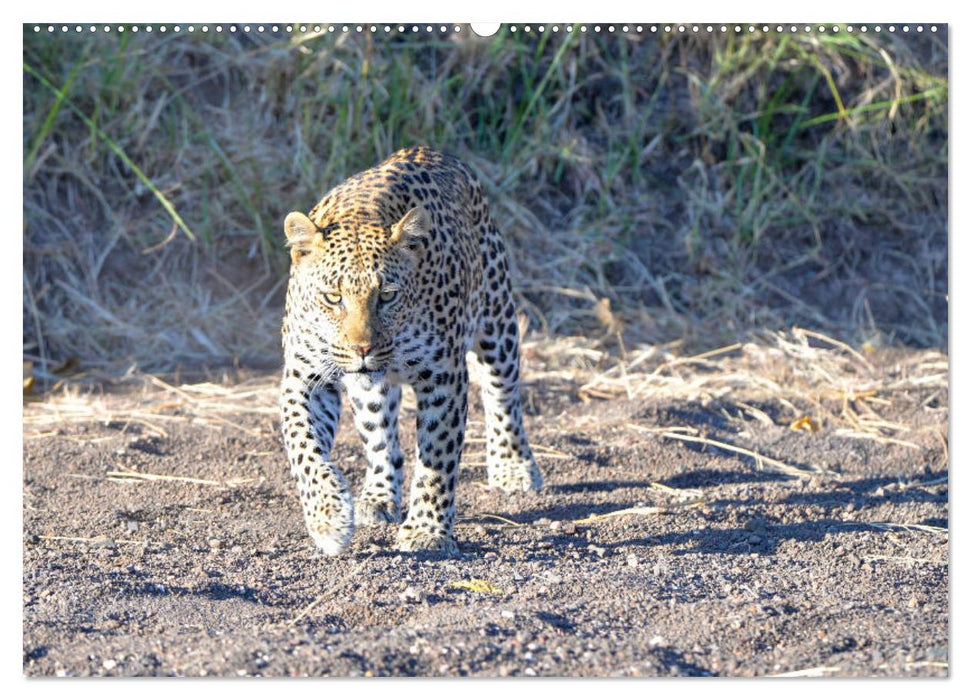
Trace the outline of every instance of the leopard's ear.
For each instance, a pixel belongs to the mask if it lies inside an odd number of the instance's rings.
[[[409,249],[415,250],[422,246],[429,233],[431,226],[431,220],[427,212],[421,207],[415,207],[410,210],[392,227],[390,239],[393,245],[402,244]]]
[[[292,258],[296,260],[312,251],[313,244],[321,238],[320,231],[312,221],[304,213],[293,211],[288,214],[284,223],[284,228],[287,239],[287,244],[291,249]]]

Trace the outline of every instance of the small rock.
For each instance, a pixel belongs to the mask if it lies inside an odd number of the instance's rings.
[[[129,520],[125,524],[125,531],[128,533],[134,533],[138,531],[139,525],[137,521]]]
[[[753,534],[748,537],[748,543],[754,545],[758,544],[763,540],[758,534]]]
[[[565,522],[562,527],[562,532],[567,535],[572,535],[576,534],[577,530],[576,524],[571,521]]]
[[[596,545],[590,544],[587,549],[592,553],[598,556],[604,557],[606,553],[606,549],[602,547]]]
[[[749,519],[744,525],[744,529],[751,532],[756,532],[761,531],[765,529],[765,523],[763,519],[757,516]]]
[[[412,586],[408,586],[405,590],[398,594],[399,599],[406,603],[419,603],[424,599],[424,594],[416,589]]]
[[[560,520],[550,522],[549,529],[554,531],[558,531],[562,528],[563,524]]]
[[[214,550],[218,550],[223,548],[224,544],[222,540],[216,539],[210,539],[208,542],[210,548]]]
[[[515,619],[515,612],[510,610],[503,610],[499,613],[501,617],[507,619]]]
[[[626,559],[627,565],[631,567],[636,567],[639,562],[637,557],[633,554],[629,554]]]
[[[484,537],[488,534],[486,529],[482,524],[477,524],[473,529],[473,533],[477,536]]]
[[[113,670],[117,665],[117,661],[110,659],[104,659],[102,663],[103,668],[107,670]]]

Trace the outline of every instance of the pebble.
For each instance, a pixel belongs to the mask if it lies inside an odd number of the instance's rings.
[[[103,659],[102,665],[106,670],[110,670],[114,669],[117,665],[117,661],[110,659]]]
[[[563,524],[560,520],[550,522],[549,529],[554,531],[558,531],[562,528]]]
[[[503,610],[499,613],[501,617],[507,619],[515,619],[515,612],[510,610]]]
[[[562,528],[562,532],[568,535],[572,535],[576,534],[577,530],[576,524],[570,521],[563,524]]]
[[[627,565],[631,567],[636,567],[639,562],[637,557],[633,554],[629,554],[626,559]]]
[[[606,549],[602,547],[592,544],[588,546],[588,550],[595,555],[603,557],[606,553]]]
[[[398,594],[399,599],[406,603],[418,603],[422,601],[424,596],[422,593],[412,586],[408,586],[405,590]]]
[[[210,548],[216,550],[222,549],[224,546],[223,540],[215,539],[210,539],[208,542]]]
[[[756,532],[761,531],[765,529],[765,521],[761,518],[756,516],[748,519],[744,525],[744,529],[751,532]]]

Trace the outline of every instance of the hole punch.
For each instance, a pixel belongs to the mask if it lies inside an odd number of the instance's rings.
[[[496,34],[499,30],[502,24],[497,22],[495,23],[473,23],[470,25],[473,32],[480,37],[490,37]]]

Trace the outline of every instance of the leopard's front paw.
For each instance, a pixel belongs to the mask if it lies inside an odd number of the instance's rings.
[[[303,505],[305,520],[309,533],[319,549],[327,556],[337,556],[349,545],[354,532],[354,506],[349,492],[343,482],[338,482],[338,488],[325,490],[317,485],[301,491],[301,500]]]
[[[327,556],[337,556],[346,549],[353,535],[353,526],[341,528],[334,527],[327,523],[308,523],[308,531],[318,548]]]
[[[457,557],[460,553],[456,540],[450,533],[433,531],[423,528],[415,528],[409,527],[406,522],[398,531],[396,546],[399,551],[416,552],[420,551],[440,554],[449,557]]]
[[[507,492],[539,490],[542,486],[543,480],[540,470],[533,459],[516,462],[506,462],[488,466],[488,485],[494,487],[498,487]]]
[[[366,494],[362,494],[356,501],[355,518],[358,525],[363,526],[371,526],[389,523],[396,524],[401,522],[400,507],[394,501],[379,497],[370,497]]]

